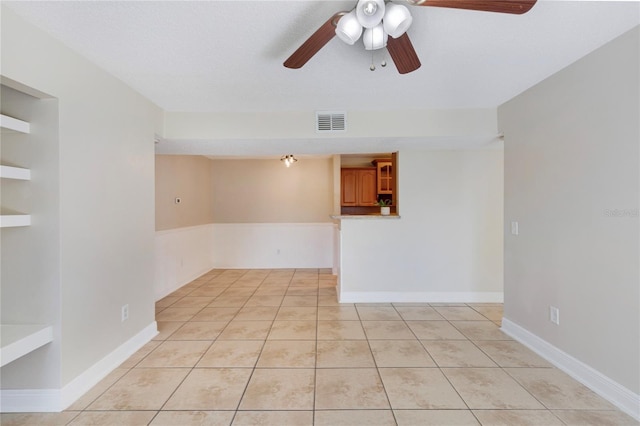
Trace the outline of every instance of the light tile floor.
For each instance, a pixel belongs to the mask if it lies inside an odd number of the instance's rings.
[[[61,414],[2,414],[1,425],[294,425],[538,425],[637,425],[638,423],[500,331],[502,308],[501,304],[338,304],[334,277],[326,270],[213,270],[157,302],[156,316],[160,334]]]

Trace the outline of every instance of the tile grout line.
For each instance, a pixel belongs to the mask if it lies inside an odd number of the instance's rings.
[[[376,371],[381,384],[382,384],[383,389],[391,414],[396,426],[398,426],[398,422],[396,416],[395,410],[392,404],[388,393],[387,388],[384,384],[384,381],[374,353],[369,337],[367,334],[363,324],[361,325],[365,334],[367,345],[371,354]],[[356,306],[356,311],[359,318],[361,318],[358,310]],[[394,306],[393,310],[397,312]]]
[[[240,409],[241,404],[245,396],[255,372],[257,364],[264,348],[267,339],[273,327],[273,321],[271,321],[271,324],[262,344],[260,352],[256,358],[255,362],[253,367],[242,392],[239,398],[231,420],[230,425],[232,425]],[[252,297],[260,286],[266,278],[266,276],[257,287],[247,301]],[[241,309],[238,311],[239,313],[242,308],[246,307],[246,302]],[[230,324],[233,319],[228,323]],[[271,271],[267,276],[270,275]]]
[[[443,371],[439,364],[433,356],[429,351],[422,340],[418,338],[417,334],[411,329],[404,319],[400,313],[399,313],[405,324],[409,328],[425,351],[431,359],[438,370],[463,403],[467,408],[470,412],[471,410],[466,400],[460,394],[458,390]],[[439,312],[433,306],[429,305],[430,308],[432,309],[453,327],[453,325]],[[478,418],[475,419],[481,424]]]
[[[217,339],[213,339],[208,347],[202,354],[199,358],[189,370],[189,371],[178,384],[167,398],[153,417],[149,423],[150,425],[161,411],[165,411],[163,409],[171,398],[173,397],[181,386],[195,369],[197,365],[202,359],[206,353],[211,347]],[[195,316],[195,315],[185,322],[183,325],[191,321]],[[205,309],[204,306],[198,313]],[[170,335],[163,341],[166,342]],[[182,326],[175,331],[177,332]],[[160,344],[156,349],[162,345]],[[213,300],[215,300],[216,296]]]
[[[238,401],[234,415],[233,413],[231,424],[234,422],[237,415],[240,410],[240,406],[246,394],[248,388],[251,382],[251,380],[255,372],[258,368],[257,365],[263,352],[270,333],[273,328],[273,325],[277,316],[277,311],[276,315],[272,321],[271,319],[271,325],[268,332],[263,341],[261,350],[257,357],[255,361],[254,366],[241,395]],[[278,307],[278,313],[282,305],[284,298],[284,296]],[[295,271],[288,285],[287,288],[289,290]],[[260,410],[246,410],[249,411],[262,411]],[[256,289],[260,287],[261,283]],[[260,282],[263,283],[264,279]]]
[[[316,332],[315,336],[314,355],[314,363],[313,386],[313,401],[312,408],[313,406],[312,419],[312,426],[315,426],[316,418],[316,407],[317,391],[316,393],[317,386],[318,356],[318,352],[319,314],[319,306],[320,288],[319,277],[318,280],[318,284],[316,300],[316,321],[315,328]]]

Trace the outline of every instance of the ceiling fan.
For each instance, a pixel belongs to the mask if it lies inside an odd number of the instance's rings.
[[[366,50],[376,50],[386,47],[400,74],[411,73],[422,65],[406,32],[412,22],[411,14],[406,6],[385,0],[359,0],[352,11],[340,11],[333,15],[296,50],[284,63],[285,67],[294,69],[301,68],[323,47],[336,35],[347,44],[353,45],[361,36]],[[453,8],[502,13],[523,14],[527,12],[533,7],[537,0],[405,0],[408,4],[416,6],[427,6]]]

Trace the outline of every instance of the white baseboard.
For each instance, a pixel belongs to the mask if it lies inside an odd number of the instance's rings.
[[[160,300],[189,283],[205,274],[213,269],[214,266],[206,267],[191,273],[192,274],[171,284],[171,287],[156,290],[159,292],[155,296],[155,300],[156,302]]]
[[[0,390],[0,412],[6,413],[13,412],[59,412],[64,410],[95,385],[150,340],[158,334],[156,321],[154,321],[141,331],[81,374],[61,389],[9,390]]]
[[[340,303],[503,303],[503,292],[341,292],[339,295]]]
[[[61,393],[61,410],[64,410],[121,364],[158,334],[157,323],[154,321],[130,339],[113,351],[62,388]]]
[[[572,377],[635,419],[640,421],[640,396],[589,366],[571,356],[515,323],[504,317],[502,323],[502,331],[508,335],[529,348],[558,368]]]

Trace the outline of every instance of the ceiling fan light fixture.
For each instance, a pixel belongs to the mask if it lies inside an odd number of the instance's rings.
[[[363,42],[366,50],[377,50],[386,47],[388,38],[388,34],[384,31],[382,22],[380,24],[372,28],[365,28],[363,36]]]
[[[373,28],[381,22],[385,13],[385,4],[384,0],[359,0],[356,9],[356,16],[361,25],[365,28]]]
[[[394,38],[398,38],[404,34],[412,24],[412,16],[408,8],[402,5],[391,3],[387,4],[385,14],[383,20],[384,31],[390,36]]]
[[[360,37],[362,33],[363,29],[362,25],[359,22],[356,15],[355,10],[342,16],[338,21],[335,32],[338,37],[344,42],[352,46]]]

